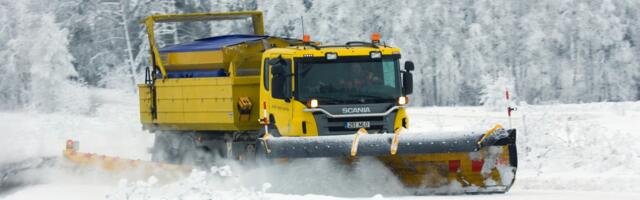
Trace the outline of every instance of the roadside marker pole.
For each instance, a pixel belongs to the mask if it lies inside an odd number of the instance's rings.
[[[511,106],[510,97],[510,95],[508,89],[505,89],[505,95],[507,102],[507,112],[509,120],[509,128],[512,128],[512,118],[511,120],[512,112],[517,110],[516,109],[516,108]]]

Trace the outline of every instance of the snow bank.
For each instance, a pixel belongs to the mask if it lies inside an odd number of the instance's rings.
[[[139,159],[149,159],[146,149],[153,143],[153,136],[142,130],[139,121],[138,108],[136,94],[113,90],[98,89],[94,88],[90,97],[95,104],[95,108],[89,114],[79,114],[59,112],[49,113],[42,113],[33,111],[11,112],[0,112],[0,125],[3,138],[0,142],[0,150],[7,153],[0,154],[0,164],[19,161],[34,158],[52,156],[59,156],[67,139],[80,140],[80,150],[88,152],[95,152]]]
[[[520,106],[512,119],[512,126],[518,130],[519,167],[514,187],[524,189],[600,190],[613,191],[640,191],[640,187],[636,184],[640,179],[640,128],[636,124],[640,119],[640,102],[623,102],[619,103],[604,103],[549,105],[536,106],[528,105]],[[408,115],[413,116],[411,124],[415,126],[409,130],[415,132],[439,130],[453,131],[462,130],[474,130],[483,127],[487,129],[498,123],[508,126],[508,120],[505,112],[488,112],[479,107],[438,107],[411,109]]]
[[[125,179],[121,180],[116,189],[111,193],[106,195],[106,199],[200,199],[233,199],[254,200],[265,199],[264,195],[266,190],[271,186],[267,183],[263,184],[261,189],[257,190],[253,188],[246,188],[238,185],[238,178],[231,177],[232,173],[229,166],[213,167],[208,171],[201,171],[195,170],[186,178],[171,184],[163,185],[157,185],[158,181],[154,176],[145,181],[137,181],[131,182]]]
[[[125,196],[143,199],[148,196],[155,198],[176,199],[265,199],[266,194],[306,195],[310,194],[339,196],[344,197],[366,197],[386,195],[408,195],[409,191],[405,190],[395,176],[385,169],[383,165],[374,159],[364,159],[352,166],[343,165],[342,161],[338,161],[331,159],[300,159],[284,164],[261,168],[255,168],[233,164],[221,167],[214,167],[207,171],[193,170],[189,177],[170,184],[158,185],[157,180],[153,177],[145,181],[135,181],[121,180],[119,185],[113,192],[107,195],[112,199],[121,199]]]

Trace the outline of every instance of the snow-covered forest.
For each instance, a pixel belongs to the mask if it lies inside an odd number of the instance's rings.
[[[159,0],[49,0],[0,0],[0,100],[0,109],[9,110],[32,108],[42,111],[69,110],[87,113],[93,105],[88,91],[92,87],[122,88],[134,92],[134,83],[142,83],[144,69],[148,63],[148,44],[140,19],[153,13],[181,13],[219,11],[264,10],[267,35],[301,38],[301,16],[304,20],[305,30],[313,39],[326,43],[342,43],[355,40],[368,40],[371,32],[380,32],[385,43],[401,48],[405,60],[416,62],[415,81],[416,89],[411,101],[415,106],[438,105],[475,105],[492,102],[492,95],[499,95],[504,88],[511,88],[517,101],[532,104],[593,102],[602,101],[627,101],[640,99],[640,57],[634,55],[640,54],[640,1],[586,0],[548,0],[544,1],[482,0],[475,1],[419,0],[402,1],[384,0],[369,1],[307,0],[294,1],[276,0]],[[229,32],[241,32],[243,28],[234,23],[216,24],[168,24],[158,27],[162,45],[191,41],[195,38]]]

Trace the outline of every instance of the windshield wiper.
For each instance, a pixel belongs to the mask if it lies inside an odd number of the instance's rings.
[[[349,95],[349,97],[354,98],[362,98],[363,101],[371,103],[380,103],[385,102],[393,98],[386,96],[382,96],[367,94],[352,94],[354,95]]]
[[[310,71],[312,67],[311,66],[303,65],[300,67],[303,68],[299,73],[301,79],[302,78],[306,77],[307,73]]]
[[[378,99],[388,99],[388,97],[381,96],[368,94],[352,94],[354,95],[349,95],[349,97],[367,98]]]
[[[344,99],[331,96],[315,95],[314,98],[318,98],[320,100],[324,100],[338,102],[344,101]]]

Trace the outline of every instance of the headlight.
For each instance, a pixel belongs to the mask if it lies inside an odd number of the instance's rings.
[[[319,104],[318,100],[316,99],[311,99],[307,101],[307,107],[312,108],[317,108]]]
[[[382,56],[381,52],[377,51],[374,51],[370,52],[370,58],[373,59],[380,59]]]
[[[336,60],[337,58],[337,53],[326,53],[325,56],[327,60]]]
[[[398,98],[398,104],[400,105],[404,105],[408,104],[409,99],[407,98],[409,97],[403,96],[402,96]]]

